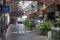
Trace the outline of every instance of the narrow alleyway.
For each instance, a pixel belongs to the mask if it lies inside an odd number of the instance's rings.
[[[6,36],[6,40],[48,40],[46,36],[37,35],[35,32],[33,32],[26,30],[23,24],[17,25],[13,24],[15,25],[10,25],[10,27],[8,29]]]

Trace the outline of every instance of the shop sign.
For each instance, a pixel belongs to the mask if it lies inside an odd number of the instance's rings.
[[[55,16],[59,16],[59,11],[56,11],[55,14]]]
[[[9,12],[10,8],[9,5],[2,5],[2,12]]]

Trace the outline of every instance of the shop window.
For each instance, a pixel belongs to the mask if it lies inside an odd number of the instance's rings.
[[[50,20],[54,20],[55,18],[55,13],[53,12],[51,12],[47,14],[47,19]]]

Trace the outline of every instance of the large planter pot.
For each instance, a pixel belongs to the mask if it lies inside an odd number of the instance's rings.
[[[60,40],[60,30],[58,30],[54,29],[53,31],[52,29],[52,40]]]
[[[48,39],[51,39],[51,31],[48,31],[47,33]]]
[[[41,34],[49,37],[50,39],[51,37],[51,31],[42,31]]]

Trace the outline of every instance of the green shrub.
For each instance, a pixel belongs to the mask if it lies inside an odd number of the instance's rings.
[[[39,32],[40,30],[43,31],[50,31],[52,29],[51,22],[50,21],[46,21],[46,22],[41,23],[38,28]]]
[[[30,27],[32,20],[30,19],[26,19],[23,23],[28,27]]]

